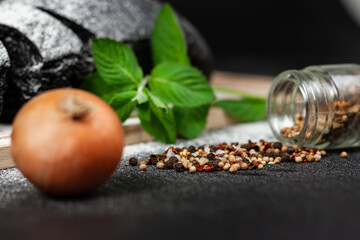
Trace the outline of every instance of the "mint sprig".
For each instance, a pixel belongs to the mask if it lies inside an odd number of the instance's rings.
[[[149,76],[144,76],[143,72],[133,51],[123,43],[108,39],[95,39],[92,43],[92,49],[96,67],[98,72],[91,76],[83,83],[82,88],[92,92],[101,97],[113,107],[123,122],[128,118],[135,109],[145,131],[160,141],[171,143],[176,142],[176,132],[187,138],[194,138],[204,130],[208,113],[215,96],[213,90],[202,73],[191,65],[187,54],[185,38],[176,15],[169,4],[164,4],[155,21],[151,41],[151,45],[154,67]],[[262,112],[249,114],[252,110],[257,111],[263,103],[258,99],[253,104],[254,99],[243,97],[241,105],[232,101],[218,101],[215,105],[229,111],[245,120],[259,119]],[[235,105],[246,110],[242,112],[235,107]]]
[[[166,99],[175,105],[173,109],[176,125],[176,129],[178,133],[187,138],[194,138],[200,134],[205,128],[208,111],[210,107],[209,103],[215,99],[213,92],[203,75],[195,68],[185,66],[190,66],[190,61],[187,52],[186,40],[179,24],[179,22],[173,10],[169,4],[164,4],[155,21],[151,44],[154,62],[157,66],[153,71],[152,77],[159,77],[156,75],[167,75],[167,78],[175,80],[171,86],[173,94],[166,90],[167,87],[165,82],[161,82],[161,78],[155,79],[150,85],[151,89],[157,92],[159,96]],[[175,81],[180,80],[182,77],[184,80],[179,88]],[[165,67],[161,65],[166,63],[168,67],[168,72],[162,71]],[[203,83],[198,85],[192,85],[192,82]],[[173,67],[170,67],[170,63],[173,63]],[[188,94],[183,94],[184,90]],[[188,99],[186,96],[192,96]]]

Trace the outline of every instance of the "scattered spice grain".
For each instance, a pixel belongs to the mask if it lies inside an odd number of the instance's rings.
[[[160,161],[158,162],[157,162],[156,166],[158,167],[156,168],[163,169],[165,165],[164,162]]]
[[[321,157],[321,155],[316,154],[315,153],[314,158],[316,162],[320,161]]]
[[[140,169],[141,171],[145,171],[147,169],[147,165],[145,164],[140,164]]]
[[[197,170],[195,166],[191,166],[189,169],[190,174],[191,173],[195,173]]]
[[[134,157],[131,157],[129,160],[129,164],[132,166],[136,166],[138,163],[138,159]]]

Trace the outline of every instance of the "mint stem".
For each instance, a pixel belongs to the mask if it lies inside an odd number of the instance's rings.
[[[249,94],[239,91],[226,88],[217,86],[213,86],[212,89],[215,91],[220,92],[227,93],[238,96],[242,98],[252,99],[253,100],[257,100],[266,101],[266,98],[261,97]]]
[[[148,76],[144,77],[144,78],[140,84],[137,91],[140,92],[142,91],[147,84],[149,79],[149,76]]]

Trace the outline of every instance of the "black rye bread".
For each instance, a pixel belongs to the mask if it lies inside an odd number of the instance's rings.
[[[10,62],[8,54],[4,46],[0,40],[0,112],[2,112],[3,100],[3,96],[5,92],[7,85],[6,78],[6,74],[8,70],[10,67]]]

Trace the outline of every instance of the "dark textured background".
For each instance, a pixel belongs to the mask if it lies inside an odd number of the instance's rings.
[[[194,1],[168,0],[176,9],[186,17],[201,31],[214,53],[217,68],[223,70],[261,74],[275,75],[284,70],[294,68],[302,68],[309,65],[319,64],[360,62],[360,28],[343,5],[344,0],[296,0],[292,1],[284,0],[275,0],[271,1],[263,0],[224,0],[218,1],[198,0]]]

